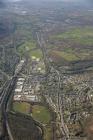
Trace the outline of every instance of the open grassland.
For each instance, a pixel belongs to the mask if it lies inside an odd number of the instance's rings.
[[[17,16],[16,18],[15,16],[16,22],[16,30],[14,34],[16,38],[17,51],[21,57],[25,57],[24,56],[27,51],[30,57],[31,55],[31,57],[34,56],[37,58],[38,58],[42,59],[42,52],[38,49],[37,48],[37,44],[35,38],[34,40],[33,29],[32,18],[31,20],[30,16],[28,21],[25,16],[24,18],[23,18],[19,16]]]
[[[93,27],[87,27],[89,26],[82,28],[75,28],[60,34],[58,34],[52,37],[52,39],[65,40],[73,43],[77,43],[83,45],[89,45],[89,46],[93,45]]]
[[[38,121],[42,123],[47,124],[51,121],[51,115],[48,109],[44,106],[39,105],[35,105],[31,106],[29,103],[23,102],[14,102],[13,105],[13,110],[21,113],[29,114],[30,113],[30,109],[31,109],[32,115],[33,118]]]
[[[51,119],[51,115],[49,111],[45,106],[35,105],[34,105],[32,109],[32,117],[36,120],[44,125],[45,125],[44,130],[44,140],[51,140],[52,134],[52,127],[50,123],[52,118]]]
[[[41,50],[36,48],[36,42],[32,40],[28,41],[27,41],[23,44],[18,47],[18,52],[21,56],[25,56],[23,55],[27,52],[30,54],[28,55],[32,57],[33,56],[37,58],[42,59],[43,55],[41,51]]]
[[[26,51],[29,51],[30,53],[31,50],[36,48],[36,44],[35,41],[31,40],[30,40],[28,41],[27,41],[18,47],[18,53],[20,53],[20,55],[24,55]]]
[[[51,51],[51,54],[56,56],[60,58],[61,60],[63,57],[64,60],[69,61],[75,61],[79,59],[75,54],[67,52],[62,51],[58,51],[54,50],[56,51]]]
[[[39,49],[34,50],[30,51],[30,55],[31,57],[34,56],[37,58],[42,59],[43,55],[41,50]]]
[[[52,128],[51,121],[52,117],[50,112],[47,108],[47,107],[39,105],[32,105],[32,107],[29,103],[23,102],[14,102],[13,105],[13,110],[20,113],[23,113],[29,116],[29,118],[31,113],[32,118],[40,123],[42,123],[44,127],[44,140],[51,140],[52,136]]]
[[[13,105],[13,110],[17,112],[28,114],[29,114],[30,110],[30,104],[25,102],[14,102]]]
[[[33,41],[29,40],[31,41],[27,41],[19,47],[24,48],[25,46],[26,50],[30,50],[36,48],[36,44],[35,41]]]
[[[32,115],[34,119],[42,123],[47,124],[50,122],[51,118],[51,116],[49,110],[45,107],[38,105],[34,105],[32,109]]]
[[[71,61],[85,60],[89,60],[93,59],[93,54],[92,56],[93,52],[93,27],[91,26],[85,26],[83,27],[81,29],[81,27],[70,29],[69,30],[62,33],[57,34],[50,37],[50,44],[52,45],[49,45],[51,50],[48,52],[50,53],[50,57],[52,56],[59,60],[63,60],[62,59],[70,62]],[[53,44],[51,44],[51,41],[54,42],[54,46],[53,48]]]
[[[89,60],[93,58],[92,53],[93,55],[93,51],[89,50],[83,50],[77,51],[73,50],[75,51],[72,50],[72,51],[67,48],[65,49],[64,49],[60,51],[58,50],[59,51],[55,50],[49,52],[50,57],[53,57],[51,56],[58,58],[60,59],[58,60],[62,60],[63,59],[69,62],[73,61],[84,60]]]

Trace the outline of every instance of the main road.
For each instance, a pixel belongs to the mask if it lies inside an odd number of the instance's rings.
[[[46,73],[46,77],[48,75],[52,68],[52,70],[57,74],[58,78],[58,87],[57,91],[58,99],[58,104],[57,108],[56,106],[52,101],[52,99],[48,99],[51,97],[47,97],[47,100],[50,105],[51,106],[56,109],[53,110],[56,110],[56,113],[59,114],[60,118],[60,129],[62,133],[63,137],[62,136],[62,140],[70,140],[69,133],[68,129],[65,123],[64,124],[63,114],[61,101],[60,94],[61,80],[61,76],[58,70],[53,67],[50,62],[47,54],[46,44],[44,40],[43,36],[41,32],[38,33],[36,32],[37,41],[40,48],[43,54],[44,64],[45,62]]]
[[[7,128],[7,126],[10,127],[6,124],[7,122],[7,112],[8,106],[7,105],[12,94],[12,92],[14,88],[17,78],[17,77],[21,71],[25,62],[25,60],[21,60],[16,69],[15,72],[14,76],[9,79],[5,84],[2,89],[0,96],[0,126],[1,124],[0,129],[1,132],[0,133],[0,138],[1,140],[3,136],[4,137],[5,134],[6,136],[6,131],[5,131],[6,129],[8,133],[9,132],[9,128]]]

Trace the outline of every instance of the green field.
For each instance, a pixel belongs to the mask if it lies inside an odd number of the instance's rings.
[[[87,26],[83,28],[78,28],[70,29],[70,30],[60,34],[58,34],[54,36],[52,36],[52,39],[56,39],[60,40],[64,39],[62,40],[67,40],[73,43],[77,43],[83,45],[93,45],[93,27],[89,27]]]
[[[25,47],[27,49],[25,50],[30,50],[36,48],[36,42],[34,41],[27,41],[23,44],[24,45],[20,47]]]
[[[62,59],[62,58],[67,61],[75,61],[80,59],[73,53],[61,51],[52,51],[51,53],[56,56]]]
[[[31,117],[32,115],[33,119],[43,124],[44,126],[44,140],[51,140],[52,134],[52,129],[51,122],[50,124],[52,117],[51,119],[51,115],[48,109],[44,106],[39,105],[35,105],[31,106],[29,103],[23,102],[14,102],[13,105],[13,110],[17,112],[23,113],[27,115],[30,115],[31,112]]]
[[[54,58],[58,59],[59,57],[59,60],[63,59],[67,61],[71,61],[82,60],[88,59],[88,60],[93,58],[93,46],[92,48],[93,44],[93,27],[91,26],[85,26],[83,27],[81,29],[81,27],[70,29],[69,30],[62,33],[57,34],[52,36],[50,36],[50,40],[51,40],[55,42],[54,44],[54,49],[52,46],[53,50],[54,51],[50,51],[50,55],[56,56]],[[57,42],[59,42],[58,45],[57,47]],[[62,43],[62,47],[61,45]],[[55,46],[56,44],[56,47]]]
[[[29,114],[30,112],[30,104],[25,102],[14,102],[13,105],[13,110],[21,113]]]
[[[33,105],[32,108],[32,117],[36,120],[42,123],[47,124],[51,121],[51,115],[49,111],[46,107],[38,105]],[[29,114],[30,113],[31,105],[29,103],[23,102],[17,102],[17,101],[13,103],[13,110],[21,113]]]
[[[44,130],[44,140],[51,140],[52,132],[51,123],[50,125],[51,119],[51,115],[49,111],[46,107],[38,105],[34,105],[32,111],[32,117],[39,122],[44,124],[45,125]]]
[[[43,59],[42,58],[43,56],[41,50],[39,49],[37,49],[33,51],[30,51],[30,55],[31,57],[34,56],[37,58]]]
[[[28,51],[30,56],[33,57],[31,56],[36,56],[34,57],[42,59],[43,56],[41,50],[36,48],[36,42],[34,41],[29,40],[31,41],[27,41],[23,44],[18,47],[18,53],[22,56],[24,56],[25,52],[27,52]],[[36,50],[33,50],[34,49]]]
[[[49,123],[51,119],[51,115],[49,111],[46,107],[38,105],[34,105],[32,111],[32,115],[34,119],[42,123],[47,124]]]
[[[36,42],[34,41],[29,40],[31,41],[27,41],[23,44],[18,47],[18,51],[21,55],[25,55],[23,54],[27,51],[31,51],[31,50],[36,48]]]

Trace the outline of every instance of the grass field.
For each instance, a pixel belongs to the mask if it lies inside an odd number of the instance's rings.
[[[23,44],[18,47],[18,51],[21,55],[25,55],[23,54],[27,51],[30,51],[35,48],[36,48],[36,42],[31,40],[29,41],[27,41]]]
[[[93,27],[89,27],[87,26],[83,28],[75,28],[63,33],[52,36],[52,39],[56,39],[60,40],[64,39],[62,40],[67,40],[73,43],[77,43],[83,45],[93,45]]]
[[[35,120],[43,124],[44,126],[44,140],[51,140],[52,134],[52,127],[50,123],[52,118],[51,119],[51,115],[49,111],[45,106],[37,105],[33,105],[32,107],[32,111],[31,115],[33,118]],[[23,102],[14,102],[13,105],[13,110],[21,113],[26,113],[24,114],[30,115],[30,107],[31,107],[29,103]]]
[[[93,27],[91,26],[86,26],[82,27],[81,29],[81,27],[70,29],[69,30],[62,33],[57,34],[50,37],[50,41],[51,40],[55,42],[54,45],[54,49],[52,45],[53,51],[50,51],[50,58],[52,54],[53,58],[55,62],[55,58],[59,61],[61,61],[63,59],[67,61],[71,61],[84,60],[88,60],[93,59],[93,46],[92,48],[93,44]],[[56,48],[54,51],[55,46],[56,44]],[[58,43],[58,47],[57,45]]]
[[[36,48],[36,42],[34,41],[27,41],[23,44],[22,48],[23,47],[25,46],[26,50],[30,50]]]
[[[42,58],[43,56],[41,50],[39,49],[37,49],[33,51],[30,51],[30,55],[31,57],[34,56],[37,58],[43,59]]]
[[[33,105],[32,108],[32,117],[36,120],[42,123],[47,124],[51,121],[51,115],[49,111],[46,107],[38,105]],[[13,105],[13,110],[19,112],[29,114],[30,113],[30,109],[31,105],[29,103],[23,102],[14,102]]]
[[[20,55],[23,56],[25,54],[26,50],[26,48],[24,44],[23,44],[17,48],[19,49],[17,50]]]
[[[79,59],[74,53],[67,52],[61,51],[52,51],[51,53],[56,56],[62,59],[62,58],[67,61],[75,61]]]
[[[33,57],[31,56],[36,56],[34,57],[42,59],[43,56],[41,50],[39,49],[35,49],[36,47],[36,43],[37,42],[33,41],[29,40],[31,41],[27,41],[23,44],[18,47],[18,52],[22,57],[24,55],[26,51],[28,51],[30,56]],[[33,50],[34,49],[36,50]]]
[[[51,118],[51,116],[49,110],[45,107],[38,105],[34,105],[32,110],[32,114],[33,118],[42,123],[47,124],[50,122]]]
[[[30,112],[30,104],[25,102],[14,102],[13,105],[13,110],[21,113],[29,114]]]
[[[32,114],[33,118],[39,122],[44,124],[45,125],[44,130],[44,140],[51,140],[52,133],[52,129],[50,123],[51,119],[51,115],[49,111],[46,107],[38,105],[34,105],[32,110]]]

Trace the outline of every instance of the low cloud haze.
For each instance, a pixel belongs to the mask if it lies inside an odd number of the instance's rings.
[[[92,6],[93,8],[93,0],[0,0],[0,7],[3,7],[5,3],[7,4],[9,2],[21,2],[19,1],[30,3],[28,2],[33,3],[39,4],[43,2],[48,2],[46,3],[51,2],[64,2],[68,4],[69,2],[70,4],[73,3],[81,5],[85,5],[91,7]]]
[[[6,5],[5,4],[4,0],[0,0],[0,8],[2,8]]]

